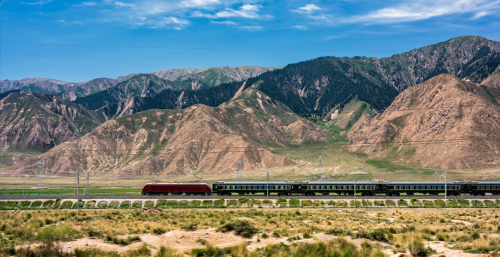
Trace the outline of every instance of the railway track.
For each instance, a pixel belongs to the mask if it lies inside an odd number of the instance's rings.
[[[317,196],[313,197],[309,196],[270,196],[268,197],[264,195],[237,195],[227,196],[209,195],[211,196],[197,195],[195,196],[189,195],[114,195],[80,195],[78,198],[83,200],[90,199],[88,200],[107,199],[156,199],[179,200],[191,200],[208,199],[213,200],[222,198],[227,199],[237,199],[241,197],[260,199],[271,199],[275,200],[279,198],[291,199],[310,200],[353,200],[354,196],[335,195],[325,196]],[[78,199],[77,196],[72,195],[0,195],[0,200],[21,200],[26,199],[26,200],[49,199]],[[420,199],[427,199],[431,200],[440,199],[445,199],[445,195],[417,195],[385,196],[381,195],[377,196],[361,196],[357,195],[357,200],[368,199],[366,200],[409,199],[413,198]],[[448,196],[447,199],[458,199],[477,200],[500,199],[500,195],[473,196],[471,195],[460,195],[458,196]]]

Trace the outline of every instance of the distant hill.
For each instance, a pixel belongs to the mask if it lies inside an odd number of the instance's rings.
[[[0,150],[4,151],[11,150],[25,150],[44,151],[49,149],[64,142],[75,140],[88,133],[103,122],[102,116],[98,116],[95,112],[88,110],[80,105],[71,102],[53,94],[45,94],[35,93],[27,95],[19,92],[14,92],[9,94],[0,100]]]
[[[325,141],[330,137],[327,133],[312,122],[303,119],[291,112],[289,108],[273,100],[258,90],[248,89],[235,95],[233,100],[217,108],[201,105],[196,105],[180,110],[163,110],[153,109],[108,121],[78,140],[61,144],[42,155],[21,161],[5,170],[13,174],[23,174],[36,165],[37,160],[45,160],[47,168],[54,171],[75,170],[121,174],[151,175],[156,174],[182,174],[198,172],[213,173],[235,172],[237,160],[242,160],[242,170],[250,170],[292,164],[292,160],[273,154],[261,145],[281,146]]]
[[[190,69],[174,69],[166,70],[150,73],[144,73],[144,75],[153,75],[165,80],[169,81],[173,88],[177,88],[176,85],[182,85],[180,88],[195,90],[202,87],[208,87],[217,86],[223,83],[241,81],[268,71],[281,68],[281,67],[238,66],[233,68],[225,67],[204,68]],[[29,78],[17,81],[12,81],[6,80],[0,81],[0,93],[14,90],[18,90],[27,93],[50,93],[59,94],[64,98],[73,101],[79,98],[91,95],[113,87],[135,76],[142,74],[135,73],[113,79],[109,78],[98,78],[83,82],[75,83],[43,78]]]
[[[403,91],[383,113],[373,118],[364,115],[353,127],[349,133],[350,150],[359,151],[383,159],[422,164],[427,167],[456,168],[497,167],[500,163],[500,106],[499,101],[500,83],[492,83],[488,87],[459,79],[451,75],[442,74]]]

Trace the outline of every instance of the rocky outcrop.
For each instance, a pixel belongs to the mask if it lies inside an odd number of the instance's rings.
[[[353,127],[349,134],[350,149],[354,151],[361,151],[367,154],[386,158],[390,160],[405,161],[411,163],[419,163],[429,167],[453,168],[491,167],[500,165],[500,105],[491,92],[487,87],[462,80],[450,75],[441,74],[425,82],[409,88],[402,92],[384,112],[374,118],[362,117]],[[500,85],[489,85],[499,90]]]

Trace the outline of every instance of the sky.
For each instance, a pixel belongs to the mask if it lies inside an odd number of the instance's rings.
[[[80,82],[102,77],[114,78],[132,73],[151,72],[176,68],[200,68],[224,66],[282,66],[323,56],[367,56],[381,58],[444,41],[459,36],[476,35],[500,42],[500,0],[400,0],[396,1],[334,0],[328,1],[270,0],[113,0],[68,1],[50,0],[2,0],[0,18],[0,79],[19,80],[24,78],[41,77],[73,82]]]

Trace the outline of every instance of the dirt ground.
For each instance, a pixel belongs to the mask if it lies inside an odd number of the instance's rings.
[[[186,253],[191,251],[191,249],[206,247],[195,240],[199,239],[203,239],[215,246],[222,248],[237,245],[243,242],[251,242],[247,248],[250,252],[268,245],[281,243],[288,244],[296,242],[312,242],[321,241],[326,242],[338,237],[322,233],[314,234],[312,238],[306,239],[295,240],[291,242],[287,241],[287,237],[282,237],[276,238],[269,232],[267,240],[257,235],[251,239],[247,239],[236,235],[232,232],[217,232],[215,228],[199,229],[195,231],[176,230],[165,233],[161,235],[149,234],[139,235],[142,242],[138,242],[125,246],[121,246],[104,242],[102,239],[97,239],[85,238],[74,241],[63,243],[63,251],[70,252],[77,248],[79,249],[96,248],[108,251],[115,251],[122,254],[128,250],[136,249],[145,243],[149,245],[154,255],[161,246],[169,247],[176,250],[180,253]],[[485,257],[490,256],[485,254],[474,254],[466,253],[461,250],[454,250],[449,248],[442,242],[434,242],[432,241],[425,244],[438,252],[430,257]],[[406,254],[398,253],[394,254],[390,245],[386,243],[377,242],[362,238],[358,239],[352,239],[348,236],[343,238],[359,247],[365,242],[373,243],[382,246],[384,253],[391,257],[411,256],[408,251]]]

